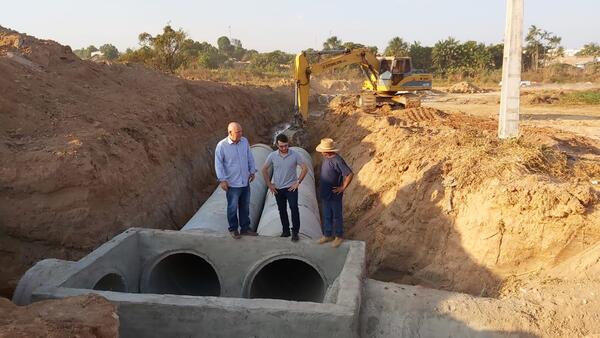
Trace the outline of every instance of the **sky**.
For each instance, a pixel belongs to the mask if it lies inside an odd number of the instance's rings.
[[[278,49],[293,53],[309,48],[320,49],[328,36],[336,36],[342,40],[377,46],[382,51],[392,37],[398,36],[409,42],[418,41],[431,47],[437,41],[451,36],[461,41],[474,40],[487,43],[502,42],[505,22],[505,0],[460,0],[362,1],[348,0],[344,1],[308,0],[299,1],[249,0],[212,1],[170,0],[119,0],[88,1],[58,0],[34,0],[24,1],[0,0],[0,25],[43,39],[51,39],[75,49],[91,45],[113,44],[121,51],[138,47],[138,36],[142,31],[155,35],[169,22],[174,29],[182,28],[193,40],[206,41],[216,46],[217,38],[223,35],[239,39],[245,48],[264,52]],[[525,0],[524,31],[532,24],[563,37],[562,44],[566,49],[576,49],[589,42],[600,42],[600,0]]]

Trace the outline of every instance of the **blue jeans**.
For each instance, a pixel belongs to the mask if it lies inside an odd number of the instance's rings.
[[[288,191],[288,188],[281,189],[277,189],[277,193],[275,196],[278,207],[280,218],[282,225],[283,233],[290,233],[290,227],[287,209],[288,202],[291,210],[292,224],[292,232],[297,234],[299,232],[300,224],[298,201],[298,191]]]
[[[240,227],[240,231],[244,232],[248,230],[250,223],[249,211],[250,197],[250,189],[248,185],[244,187],[229,187],[226,192],[227,202],[227,216],[229,227],[229,231],[234,231],[238,230],[238,226]],[[238,217],[238,210],[239,212],[239,220]]]
[[[321,202],[323,217],[324,227],[323,231],[325,236],[330,237],[333,235],[335,228],[335,235],[338,237],[343,237],[343,218],[342,199],[340,198],[338,199],[322,199]]]

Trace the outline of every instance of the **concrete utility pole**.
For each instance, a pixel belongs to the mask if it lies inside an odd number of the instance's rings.
[[[503,60],[501,98],[500,107],[498,136],[502,139],[517,137],[519,132],[520,83],[521,81],[521,70],[523,27],[523,6],[524,0],[506,0],[507,5]]]

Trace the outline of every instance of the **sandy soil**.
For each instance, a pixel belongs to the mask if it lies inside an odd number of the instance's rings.
[[[589,131],[576,129],[579,116],[599,116],[597,107],[566,107],[524,106],[526,114],[537,118],[522,124],[519,140],[501,141],[497,139],[497,120],[489,117],[498,110],[495,93],[480,94],[443,94],[417,109],[395,110],[384,107],[373,114],[358,113],[352,97],[338,97],[332,101],[324,117],[312,123],[322,126],[318,135],[334,137],[342,148],[342,154],[355,171],[356,177],[345,197],[345,215],[348,237],[367,241],[370,276],[376,279],[496,298],[516,303],[510,312],[530,307],[529,325],[538,326],[536,334],[569,336],[596,333],[597,312],[580,305],[592,299],[597,304],[600,270],[600,140],[594,126]],[[482,320],[495,320],[487,314]],[[537,307],[549,310],[530,310]]]
[[[119,319],[115,307],[103,297],[96,295],[87,295],[56,300],[50,300],[37,302],[28,306],[18,307],[5,298],[0,298],[0,337],[4,338],[21,337],[43,337],[62,338],[66,337],[97,338],[110,338],[118,336]]]
[[[246,127],[245,134],[252,143],[270,140],[270,126],[287,119],[292,101],[291,94],[265,87],[241,87],[201,81],[188,81],[158,73],[136,65],[94,63],[80,60],[66,47],[52,41],[44,41],[0,27],[0,185],[0,292],[8,297],[21,275],[38,260],[45,258],[76,260],[91,250],[129,227],[141,227],[177,229],[190,218],[215,186],[212,159],[212,153],[216,142],[226,136],[226,124],[232,120],[238,120]]]
[[[523,90],[521,112],[522,126],[537,126],[550,127],[574,133],[580,135],[600,140],[600,105],[534,104],[529,103],[535,92],[542,91],[547,91],[555,86],[540,86],[540,88],[528,88]],[[471,94],[453,94],[437,92],[424,98],[424,105],[446,111],[455,111],[477,116],[497,118],[499,107],[500,92],[496,91],[487,93]],[[588,85],[575,86],[562,85],[561,88],[572,90],[576,88],[594,89],[598,86]]]

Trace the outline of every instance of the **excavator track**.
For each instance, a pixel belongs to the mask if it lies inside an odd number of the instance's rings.
[[[370,112],[374,111],[377,107],[377,100],[375,94],[371,92],[364,92],[359,95],[358,100],[358,107],[364,112]]]

